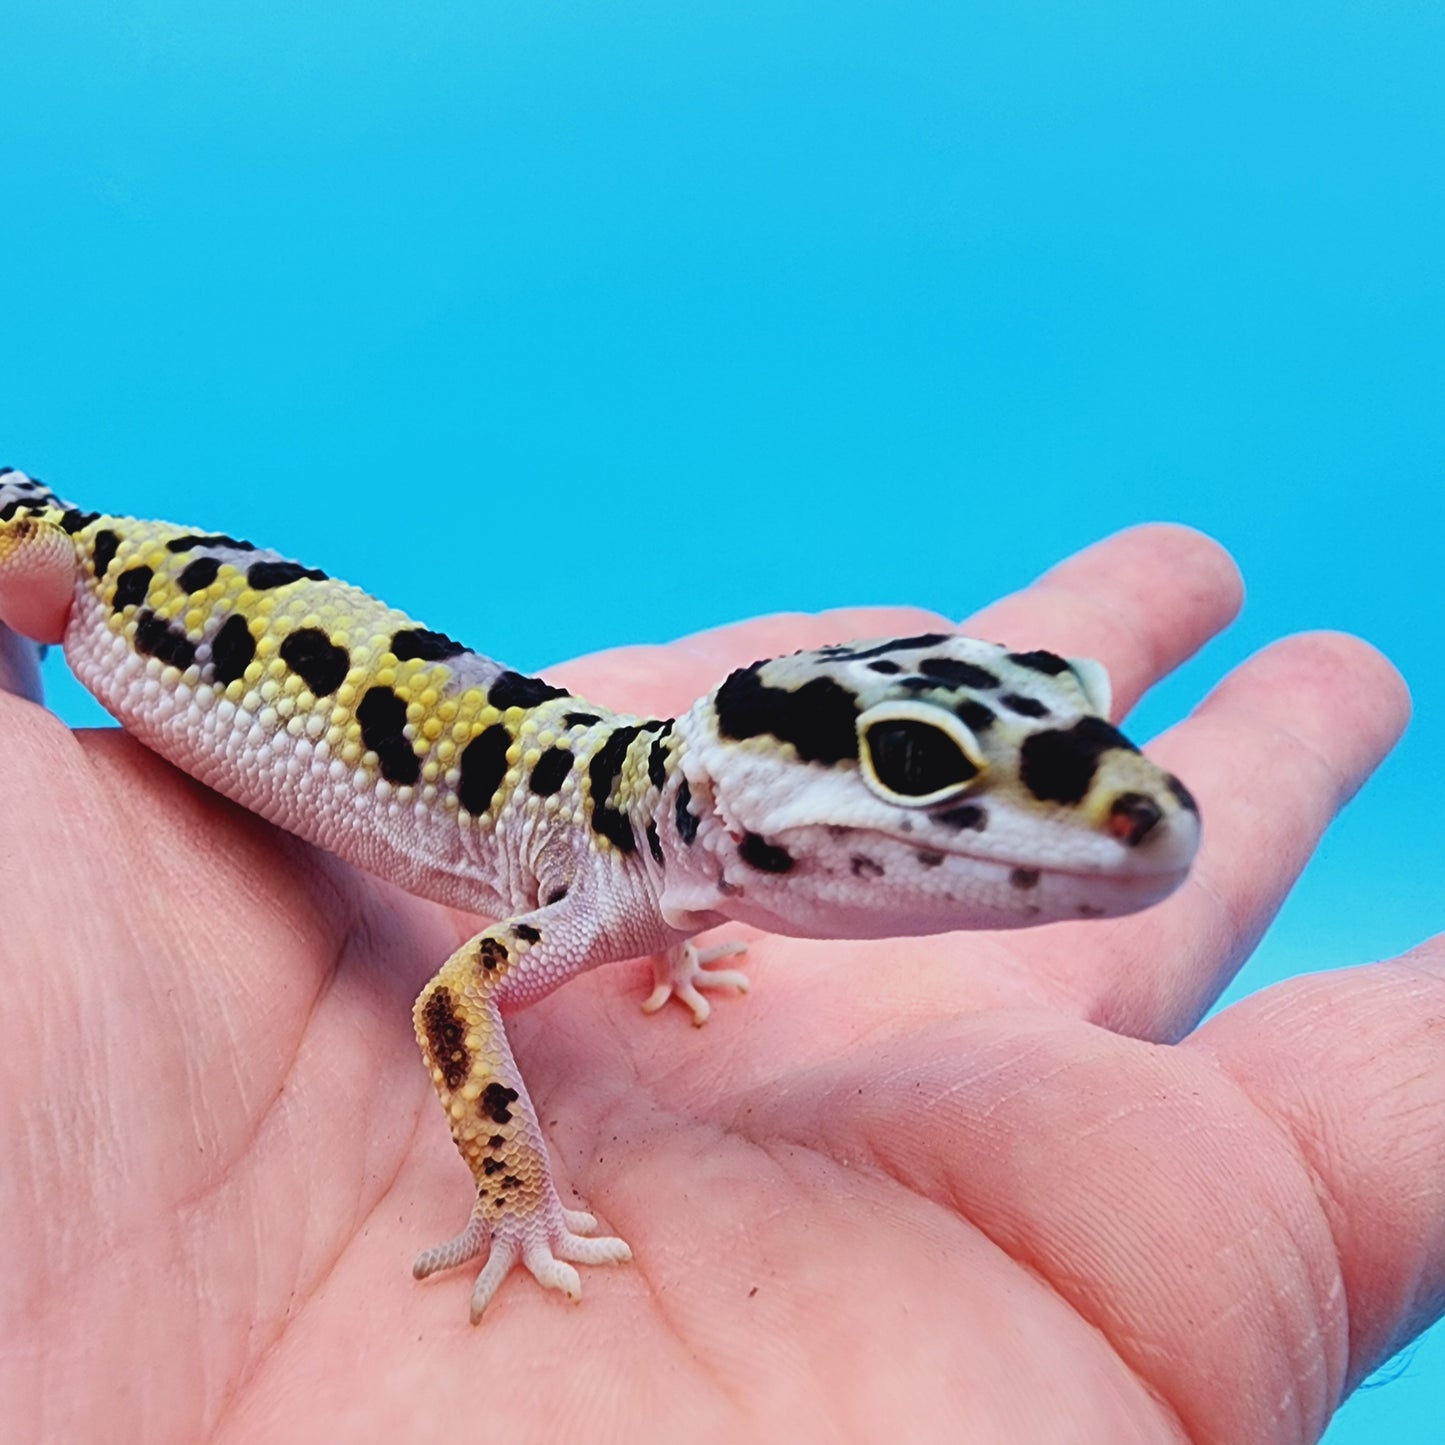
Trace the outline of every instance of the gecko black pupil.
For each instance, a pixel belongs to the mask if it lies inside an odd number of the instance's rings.
[[[922,797],[966,783],[977,775],[978,769],[966,756],[952,737],[938,727],[913,719],[897,719],[877,723],[867,729],[865,740],[875,776],[884,787],[901,796]]]

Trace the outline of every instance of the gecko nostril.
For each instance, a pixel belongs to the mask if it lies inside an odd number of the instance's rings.
[[[1132,792],[1119,794],[1110,808],[1108,826],[1113,836],[1130,847],[1139,845],[1161,820],[1162,812],[1158,804],[1143,794]]]

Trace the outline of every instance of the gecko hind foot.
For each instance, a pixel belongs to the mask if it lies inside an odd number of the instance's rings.
[[[520,1260],[541,1286],[560,1291],[575,1301],[581,1297],[581,1278],[573,1264],[618,1264],[632,1259],[632,1249],[619,1237],[592,1235],[598,1221],[588,1212],[567,1210],[559,1206],[540,1217],[505,1216],[491,1223],[476,1208],[464,1229],[452,1239],[420,1253],[412,1266],[416,1280],[462,1264],[486,1252],[487,1258],[472,1291],[470,1311],[471,1323],[477,1323],[513,1266]]]

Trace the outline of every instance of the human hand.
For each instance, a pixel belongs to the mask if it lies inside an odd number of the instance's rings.
[[[1314,1439],[1343,1393],[1438,1314],[1445,1296],[1445,946],[1428,944],[1394,963],[1291,982],[1194,1026],[1252,947],[1330,819],[1399,734],[1408,704],[1393,670],[1360,642],[1313,635],[1282,642],[1244,665],[1151,752],[1185,779],[1202,804],[1205,844],[1190,882],[1165,904],[1136,917],[1006,933],[847,944],[751,936],[752,997],[719,1003],[701,1034],[679,1009],[645,1021],[646,964],[596,970],[513,1019],[509,1031],[567,1186],[634,1248],[632,1265],[588,1272],[578,1308],[514,1275],[475,1330],[466,1323],[470,1270],[413,1285],[410,1257],[466,1217],[471,1185],[439,1116],[407,1022],[412,996],[475,922],[400,893],[241,812],[115,731],[72,733],[32,704],[0,696],[0,1013],[6,1260],[0,1332],[0,1427],[29,1439],[683,1439],[1276,1442]],[[1144,528],[1112,538],[965,625],[967,632],[1104,660],[1121,710],[1226,622],[1239,602],[1235,573],[1214,545],[1177,528]],[[827,641],[921,631],[936,620],[899,609],[759,620],[675,644],[596,656],[550,674],[612,706],[674,712],[741,661]]]

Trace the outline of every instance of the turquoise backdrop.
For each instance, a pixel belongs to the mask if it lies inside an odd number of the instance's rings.
[[[261,540],[368,586],[429,622],[525,668],[614,643],[671,637],[745,613],[866,601],[919,603],[958,616],[1109,530],[1150,517],[1192,522],[1233,548],[1251,589],[1242,621],[1147,703],[1134,729],[1145,734],[1182,714],[1220,671],[1281,632],[1324,625],[1357,631],[1389,652],[1414,686],[1418,717],[1405,743],[1336,828],[1233,993],[1294,973],[1389,956],[1441,926],[1445,475],[1445,7],[1426,3],[966,0],[766,0],[412,0],[18,1],[0,15],[0,439],[7,459],[92,507],[186,520]],[[1343,1410],[1328,1444],[1437,1445],[1445,1412],[1445,1336],[1438,1330]],[[51,663],[52,698],[67,719],[94,723],[98,712]]]

